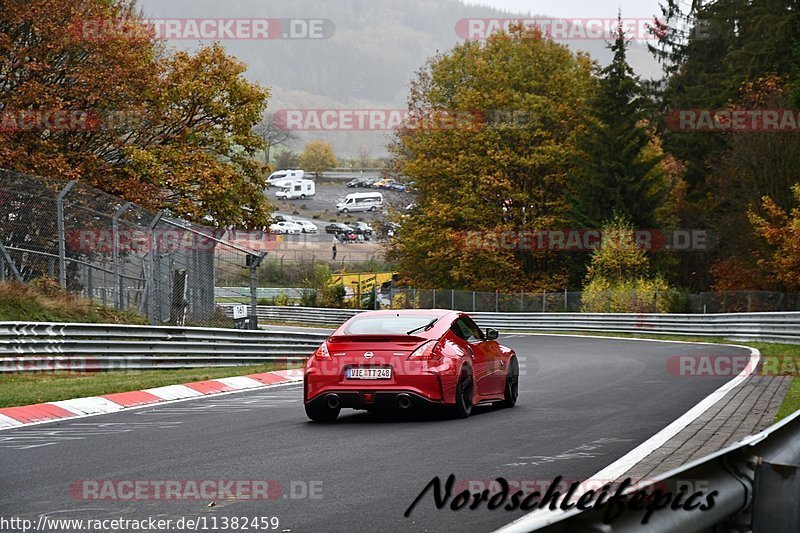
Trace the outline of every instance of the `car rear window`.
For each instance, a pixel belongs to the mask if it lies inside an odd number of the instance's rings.
[[[407,332],[417,328],[423,327],[429,323],[434,319],[440,318],[436,315],[412,314],[397,313],[377,316],[357,316],[348,324],[344,331],[345,335],[398,334],[406,334]]]

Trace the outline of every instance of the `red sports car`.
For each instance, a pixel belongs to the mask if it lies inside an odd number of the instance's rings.
[[[387,310],[362,313],[348,320],[331,335],[307,361],[304,373],[304,402],[307,415],[312,421],[331,421],[337,418],[342,408],[373,410],[381,408],[409,409],[416,405],[438,405],[448,408],[454,417],[463,418],[469,416],[475,404],[490,402],[502,408],[515,406],[518,394],[519,364],[514,351],[497,343],[498,332],[490,328],[483,332],[468,315],[462,312],[442,310]]]

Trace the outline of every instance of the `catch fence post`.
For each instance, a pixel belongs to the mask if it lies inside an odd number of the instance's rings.
[[[163,215],[163,211],[158,211],[150,224],[149,268],[149,278],[147,281],[147,314],[151,324],[155,326],[159,323],[156,314],[156,304],[155,300],[156,296],[156,257],[158,245],[156,235],[156,227],[159,223]]]
[[[112,215],[112,251],[114,275],[114,301],[116,309],[122,309],[123,303],[123,293],[124,284],[121,273],[120,259],[119,254],[119,218],[131,207],[132,203],[126,202]]]
[[[66,254],[65,231],[64,199],[71,189],[76,185],[77,181],[72,180],[59,192],[57,199],[58,234],[59,264],[59,281],[62,288],[66,289]]]

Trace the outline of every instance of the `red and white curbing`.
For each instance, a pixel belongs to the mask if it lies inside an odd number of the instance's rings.
[[[0,430],[58,420],[117,412],[125,409],[158,403],[259,388],[302,381],[303,373],[301,369],[291,369],[271,372],[160,387],[136,391],[117,393],[99,396],[59,401],[18,407],[0,408]]]

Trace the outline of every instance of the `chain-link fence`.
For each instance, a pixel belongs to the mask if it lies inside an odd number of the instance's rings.
[[[388,284],[358,293],[348,289],[342,303],[342,307],[366,309],[411,309],[444,308],[473,312],[532,313],[580,313],[585,312],[608,313],[723,313],[800,311],[800,294],[792,294],[758,291],[735,291],[731,292],[691,294],[679,291],[637,292],[603,292],[590,294],[583,292],[564,291],[512,293],[401,288]],[[270,305],[275,305],[281,293],[290,304],[302,304],[302,292],[309,289],[296,288],[292,289],[272,289],[270,295],[273,299]]]
[[[240,233],[194,224],[127,202],[82,183],[36,177],[0,169],[0,281],[11,279],[27,282],[46,276],[58,280],[64,288],[101,304],[123,310],[132,310],[147,316],[153,324],[233,326],[233,320],[227,317],[219,303],[250,303],[250,299],[215,295],[215,286],[243,286],[249,293],[255,279],[253,274],[264,253],[275,240],[263,233]]]

